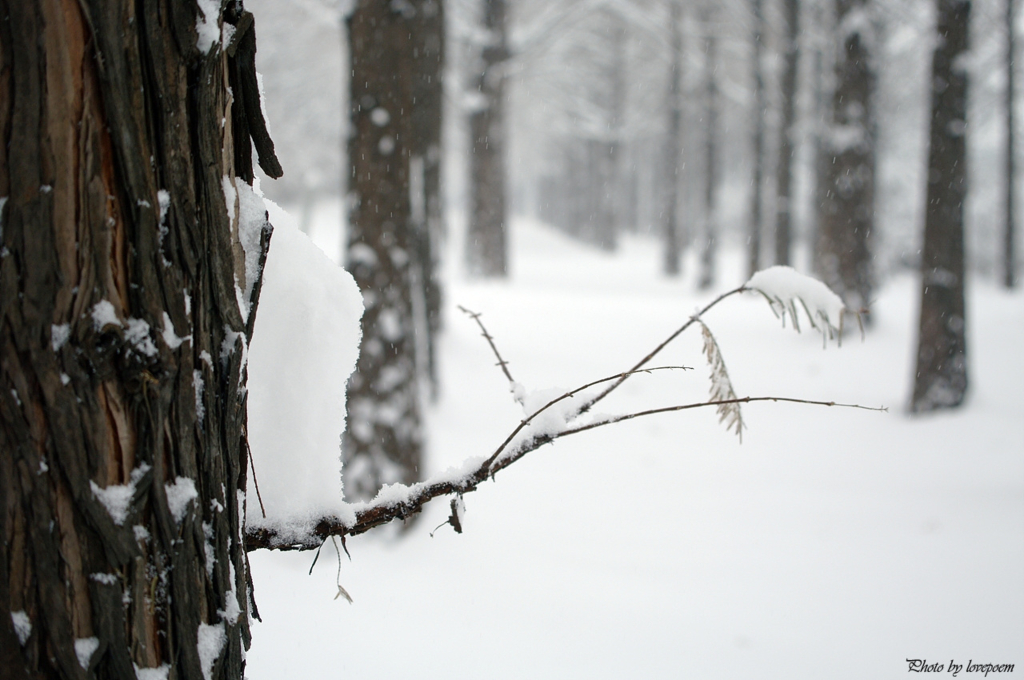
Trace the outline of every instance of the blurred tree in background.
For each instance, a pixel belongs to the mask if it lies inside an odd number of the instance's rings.
[[[347,388],[348,421],[342,444],[343,472],[347,498],[364,500],[373,497],[383,484],[419,481],[423,447],[414,308],[420,249],[416,239],[426,237],[425,174],[422,145],[413,140],[417,130],[413,119],[417,44],[410,36],[421,27],[421,3],[387,3],[365,0],[356,3],[347,19],[351,71],[349,104],[351,127],[348,155],[350,166],[346,265],[363,293],[362,340],[358,362]],[[420,192],[413,196],[411,171],[415,157]],[[418,215],[414,214],[413,203],[418,203]]]
[[[506,198],[506,86],[509,52],[507,41],[507,13],[506,0],[481,0],[479,29],[476,41],[477,52],[474,56],[475,91],[469,101],[470,158],[468,228],[466,238],[466,267],[471,274],[484,277],[504,277],[508,273],[507,236],[508,209]]]
[[[921,271],[922,285],[917,362],[911,408],[917,413],[958,406],[963,400],[967,389],[964,230],[964,205],[967,193],[967,74],[963,56],[969,49],[970,0],[937,0],[937,38],[932,67],[931,108],[927,198]]]
[[[822,203],[819,207],[814,254],[816,274],[834,291],[842,297],[851,310],[867,310],[871,299],[873,283],[870,243],[875,217],[875,149],[874,104],[875,79],[873,71],[875,59],[871,51],[876,44],[874,21],[868,0],[837,0],[835,7],[835,78],[829,117],[822,136],[819,188]]]

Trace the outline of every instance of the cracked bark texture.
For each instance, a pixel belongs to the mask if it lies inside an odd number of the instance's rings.
[[[269,175],[281,174],[260,113],[254,73],[255,35],[251,17],[237,1],[205,17],[194,2],[163,0],[0,0],[0,202],[0,583],[0,667],[5,678],[136,678],[136,669],[165,667],[168,678],[241,678],[249,639],[250,582],[242,539],[246,469],[245,346],[254,311],[246,323],[236,298],[239,244],[225,205],[223,178],[252,179],[250,136]],[[217,37],[234,33],[231,45],[214,44],[208,52],[197,49],[197,19],[212,23]],[[214,642],[215,656],[200,654],[200,636]]]

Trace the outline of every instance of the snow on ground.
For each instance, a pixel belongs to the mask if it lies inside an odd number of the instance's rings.
[[[889,414],[769,402],[744,406],[744,443],[719,424],[713,409],[639,419],[567,438],[534,452],[467,497],[463,535],[446,526],[428,536],[448,516],[447,502],[437,502],[405,533],[350,538],[339,577],[355,603],[335,598],[338,559],[328,543],[309,577],[313,555],[257,552],[250,556],[260,614],[246,668],[250,680],[289,678],[893,678],[907,675],[907,659],[1024,665],[1024,367],[1019,348],[1024,329],[1024,299],[975,280],[969,285],[970,398],[958,412],[911,419],[907,414],[917,290],[912,276],[900,276],[879,291],[875,325],[863,343],[849,329],[842,347],[823,349],[820,334],[783,329],[760,295],[730,300],[706,315],[739,396],[775,395],[889,406]],[[473,282],[449,275],[441,400],[428,413],[431,473],[493,450],[522,416],[477,327],[454,308],[457,303],[479,312],[517,379],[529,390],[573,386],[629,368],[715,294],[695,294],[691,276],[677,283],[660,278],[655,244],[628,238],[615,258],[587,249],[527,221],[513,224],[513,283]],[[633,377],[598,409],[610,413],[705,399],[709,386],[696,327],[653,363],[692,365],[695,370]],[[739,253],[723,255],[721,278],[731,287],[741,282]]]

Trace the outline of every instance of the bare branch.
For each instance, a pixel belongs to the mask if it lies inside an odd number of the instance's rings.
[[[496,346],[493,339],[480,319],[481,314],[472,311],[460,305],[457,308],[474,320],[482,331],[482,335],[486,339],[498,361],[498,364],[511,385],[516,382],[511,375],[507,367],[508,362],[503,359]]]
[[[316,550],[331,536],[355,536],[397,519],[405,519],[420,512],[426,504],[435,498],[457,494],[462,495],[475,491],[482,482],[544,445],[566,436],[644,416],[707,407],[718,407],[724,403],[746,403],[762,401],[784,402],[858,409],[887,413],[887,407],[868,407],[860,405],[782,397],[747,397],[731,400],[709,401],[658,408],[612,417],[552,434],[543,435],[531,440],[513,454],[498,460],[482,462],[476,469],[461,478],[415,484],[409,487],[409,493],[403,501],[364,504],[357,510],[355,522],[350,526],[335,517],[323,518],[307,537],[297,543],[283,540],[270,529],[262,528],[247,531],[245,541],[247,551],[262,549],[291,550]]]
[[[888,413],[888,407],[872,407],[855,404],[838,403],[833,401],[820,401],[795,398],[766,396],[762,397],[747,397],[733,399],[702,402],[664,407],[617,416],[560,432],[555,438],[559,438],[597,428],[601,426],[613,424],[639,417],[658,414],[712,406],[719,407],[723,405],[770,401],[857,409]]]
[[[702,316],[711,309],[725,299],[746,290],[745,285],[722,294],[707,305],[691,318],[628,371],[622,373],[622,377],[598,395],[583,405],[577,413],[581,414],[587,412],[596,404],[621,385],[628,377],[637,372],[657,355],[660,351],[697,321]]]
[[[721,411],[725,406],[762,401],[768,401],[851,408],[887,413],[887,408],[785,397],[748,397],[729,399],[718,398],[702,402],[669,406],[605,418],[552,433],[542,433],[519,443],[514,450],[509,448],[517,436],[538,416],[558,403],[592,387],[605,383],[612,383],[604,391],[587,401],[568,418],[576,418],[586,412],[635,373],[688,368],[680,366],[643,367],[670,342],[695,323],[702,323],[700,317],[724,299],[748,289],[742,286],[721,295],[703,308],[630,370],[590,382],[553,399],[529,415],[517,425],[490,457],[478,463],[472,463],[464,473],[447,473],[434,479],[404,487],[398,485],[399,494],[389,493],[367,503],[353,504],[355,518],[347,523],[336,517],[323,517],[310,532],[296,540],[277,535],[272,528],[262,527],[247,530],[245,538],[246,551],[265,549],[288,550],[317,550],[329,537],[346,537],[360,534],[397,519],[406,519],[421,511],[426,504],[437,497],[456,495],[460,497],[476,490],[481,483],[494,478],[495,474],[546,444],[566,436],[644,416],[713,406]],[[459,308],[477,322],[510,383],[515,383],[490,335],[479,319],[480,314]],[[453,517],[459,522],[459,515],[453,505]],[[459,524],[448,520],[458,530]]]
[[[596,380],[564,393],[548,402],[543,406],[532,413],[526,418],[514,429],[485,463],[488,466],[493,463],[519,433],[539,415],[563,400],[571,398],[580,392],[600,384],[623,379],[633,373],[651,373],[664,370],[691,370],[691,367],[681,366],[661,366],[644,369],[640,369],[624,373],[617,374]],[[582,412],[578,410],[577,415]]]

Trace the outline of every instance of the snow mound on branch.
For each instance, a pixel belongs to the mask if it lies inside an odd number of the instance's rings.
[[[267,527],[282,535],[300,536],[308,532],[317,518],[334,515],[343,521],[355,519],[351,507],[343,502],[341,478],[340,439],[345,427],[345,388],[358,354],[363,300],[351,275],[334,263],[298,229],[293,219],[270,200],[266,201],[273,230],[249,357],[248,431],[255,476],[266,517],[262,515],[251,471],[248,484],[246,522],[249,527]]]
[[[537,415],[530,421],[527,431],[532,437],[553,436],[566,429],[570,421],[577,416],[580,404],[584,403],[584,397],[580,395],[570,396],[557,401],[570,391],[557,387],[529,391],[517,384],[514,391],[516,398],[522,405],[525,419]]]
[[[788,266],[774,266],[754,274],[746,284],[745,288],[758,291],[765,297],[774,313],[785,321],[787,313],[795,329],[799,331],[799,316],[797,310],[797,301],[802,306],[812,327],[820,330],[828,337],[841,335],[845,306],[840,298],[823,283]]]

